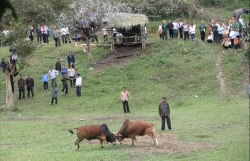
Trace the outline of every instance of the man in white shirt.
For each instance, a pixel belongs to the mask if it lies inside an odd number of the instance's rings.
[[[76,88],[76,90],[77,96],[81,98],[81,90],[82,82],[82,78],[81,78],[79,73],[77,73],[76,84],[75,82]]]
[[[175,20],[173,23],[173,38],[177,38],[178,26],[178,20]]]
[[[48,73],[49,77],[50,76],[52,84],[52,88],[55,86],[57,86],[56,80],[57,74],[58,76],[58,71],[54,70],[51,66],[50,69]]]
[[[66,26],[62,28],[61,27],[60,33],[61,31],[62,41],[63,43],[67,43],[67,34],[69,34],[68,28]]]
[[[108,33],[106,28],[104,28],[103,31],[103,38],[104,42],[107,41],[107,37]]]

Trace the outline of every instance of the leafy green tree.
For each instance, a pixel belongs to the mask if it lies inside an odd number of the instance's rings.
[[[10,48],[13,44],[15,46],[17,50],[18,58],[17,63],[13,64],[13,66],[12,67],[8,67],[8,65],[5,71],[6,81],[6,107],[9,108],[13,106],[14,105],[13,96],[12,92],[11,87],[10,77],[14,75],[18,72],[22,71],[26,67],[30,65],[26,62],[26,58],[34,53],[38,46],[38,43],[25,39],[27,38],[28,30],[29,30],[27,26],[23,24],[23,19],[19,19],[18,21],[11,21],[9,26],[10,32],[6,38],[5,36],[5,40],[10,46]]]

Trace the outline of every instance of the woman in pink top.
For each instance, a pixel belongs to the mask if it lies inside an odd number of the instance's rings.
[[[46,34],[46,30],[47,30],[45,25],[42,25],[41,29],[41,33],[43,38],[43,44],[46,44],[47,43],[46,38],[47,40]]]
[[[128,113],[126,112],[130,113],[128,102],[129,94],[127,90],[126,91],[126,87],[123,87],[120,97],[122,101],[123,105],[124,113]]]

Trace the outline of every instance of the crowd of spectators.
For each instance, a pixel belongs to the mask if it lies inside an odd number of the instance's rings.
[[[226,49],[230,48],[234,48],[236,49],[240,48],[239,41],[241,39],[245,41],[249,41],[248,36],[249,32],[248,34],[246,27],[244,28],[245,25],[242,18],[240,16],[237,20],[233,17],[228,21],[230,22],[223,23],[219,21],[212,20],[210,24],[206,25],[203,20],[199,26],[198,26],[192,23],[184,22],[181,19],[180,21],[177,19],[172,22],[173,21],[166,22],[165,20],[160,23],[158,29],[158,33],[160,38],[164,40],[175,38],[178,38],[178,34],[181,39],[188,40],[190,36],[192,41],[194,41],[195,40],[197,31],[196,32],[196,27],[198,27],[199,32],[200,34],[200,38],[202,41],[206,41],[209,43],[219,43]],[[206,37],[206,33],[208,33],[207,39]]]

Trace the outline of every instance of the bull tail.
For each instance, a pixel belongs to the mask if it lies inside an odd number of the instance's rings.
[[[153,124],[152,123],[153,127],[153,131],[155,134],[155,130],[156,126]],[[163,134],[160,132],[158,132],[161,137],[163,137]]]
[[[74,129],[78,129],[79,128],[75,128],[67,130],[72,134],[75,133],[73,131]]]

